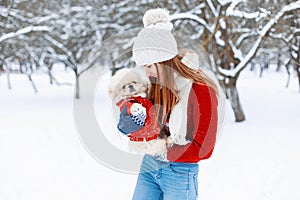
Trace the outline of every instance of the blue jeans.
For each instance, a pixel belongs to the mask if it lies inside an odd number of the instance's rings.
[[[192,163],[186,163],[166,162],[160,161],[149,155],[145,155],[143,160],[133,196],[133,200],[196,200],[198,195],[198,164]]]

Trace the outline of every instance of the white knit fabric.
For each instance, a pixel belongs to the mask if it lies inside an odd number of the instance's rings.
[[[133,58],[137,65],[147,65],[168,60],[176,56],[178,52],[176,40],[170,31],[164,29],[148,28],[143,28],[139,33],[134,43],[133,48]]]
[[[155,8],[157,9],[151,9],[147,10],[143,17],[143,21],[144,27],[149,28],[154,28],[165,29],[171,31],[173,27],[173,24],[170,22],[169,17],[169,11],[168,11],[165,9],[159,8]]]
[[[189,96],[193,83],[193,81],[180,76],[179,76],[175,73],[174,75],[177,88],[179,91],[180,100],[174,107],[170,116],[169,123],[170,136],[173,141],[175,144],[184,145],[188,144],[190,141],[186,140],[187,124],[187,118],[188,102]]]
[[[177,43],[175,38],[171,32],[173,26],[169,19],[169,14],[166,10],[159,8],[155,9],[148,10],[145,14],[143,18],[144,27],[138,34],[134,41],[133,48],[132,53],[133,51],[133,58],[137,65],[147,65],[168,60],[174,57],[178,54]]]

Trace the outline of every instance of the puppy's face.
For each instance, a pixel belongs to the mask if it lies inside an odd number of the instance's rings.
[[[143,95],[147,93],[148,83],[142,80],[142,79],[138,73],[132,70],[128,70],[118,73],[114,76],[112,78],[109,88],[109,95],[112,100],[116,100],[117,101],[126,98],[134,96]]]
[[[146,93],[147,88],[144,83],[136,81],[137,80],[133,80],[131,81],[122,82],[118,85],[119,87],[117,89],[118,93],[117,96],[119,96],[121,98],[125,98],[139,95],[143,93]]]

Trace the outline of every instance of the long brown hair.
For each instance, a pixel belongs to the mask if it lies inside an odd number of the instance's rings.
[[[157,80],[164,80],[163,85],[158,82],[151,82],[149,93],[149,98],[153,103],[156,107],[157,119],[160,124],[165,124],[168,117],[170,115],[173,108],[178,102],[180,100],[173,75],[175,71],[185,78],[189,79],[198,84],[206,85],[212,88],[218,93],[217,86],[211,78],[210,78],[200,70],[191,68],[187,66],[181,62],[182,56],[177,55],[173,58],[167,61],[159,62],[159,66],[155,64],[158,75],[157,76]],[[162,67],[160,75],[157,67]]]

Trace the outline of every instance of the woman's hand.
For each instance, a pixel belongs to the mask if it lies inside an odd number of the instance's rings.
[[[167,136],[166,143],[167,149],[169,149],[174,143],[173,139],[169,136],[168,138]]]

